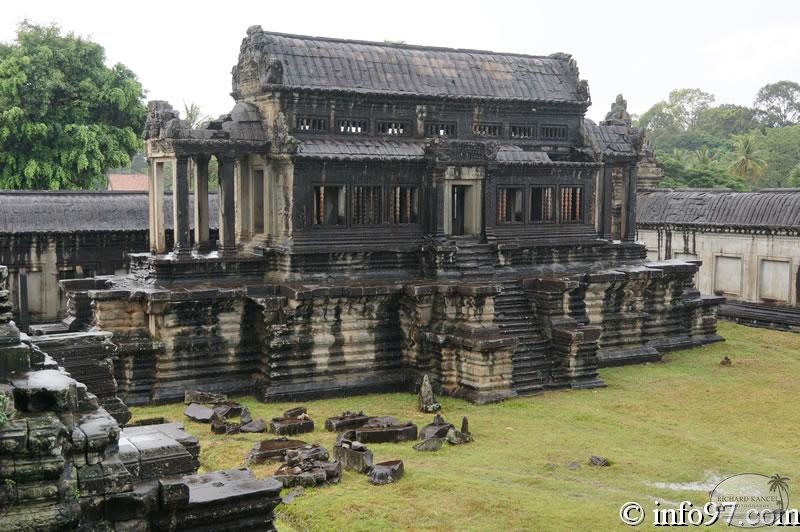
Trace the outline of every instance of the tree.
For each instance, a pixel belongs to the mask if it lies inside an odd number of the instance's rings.
[[[800,162],[792,170],[789,175],[789,186],[797,188],[800,188]]]
[[[699,112],[697,116],[696,126],[698,131],[713,136],[721,138],[726,138],[732,135],[736,135],[743,134],[756,128],[760,125],[756,119],[756,110],[748,107],[730,104],[723,104],[718,106],[710,107]]]
[[[699,114],[707,109],[716,98],[711,94],[698,89],[674,89],[669,96],[669,104],[672,108],[677,121],[681,124],[683,130],[689,130],[695,128]]]
[[[661,149],[670,149],[674,147],[693,150],[698,148],[706,142],[697,142],[692,145],[679,145],[677,141],[681,140],[686,132],[694,132],[696,127],[699,115],[707,109],[714,100],[714,96],[699,89],[676,89],[670,92],[668,100],[659,102],[654,105],[639,118],[637,125],[644,130],[655,147]]]
[[[714,157],[709,150],[707,146],[703,146],[693,152],[692,153],[692,160],[694,165],[710,165]]]
[[[184,120],[188,123],[190,127],[194,128],[206,121],[208,121],[209,117],[202,113],[201,107],[197,104],[193,102],[188,105],[185,101],[183,102],[184,108],[184,113],[185,117]]]
[[[139,134],[146,118],[143,90],[134,73],[121,64],[106,67],[104,47],[69,33],[63,36],[58,26],[37,26],[26,21],[19,26],[15,43],[0,46],[0,188],[37,189],[85,188],[105,186],[105,169],[130,165],[132,155],[143,147]]]
[[[758,91],[754,104],[762,124],[768,127],[782,127],[800,122],[800,84],[789,81],[781,81],[766,85]]]
[[[734,137],[734,150],[735,158],[731,166],[731,172],[735,175],[744,179],[752,183],[764,173],[767,165],[762,156],[762,151],[758,149],[754,135],[741,135]]]
[[[767,128],[763,133],[755,136],[757,148],[763,152],[763,157],[767,165],[766,169],[760,181],[761,186],[779,187],[786,186],[791,172],[800,162],[800,124],[778,128]]]

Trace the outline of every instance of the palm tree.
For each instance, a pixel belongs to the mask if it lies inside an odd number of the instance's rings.
[[[193,102],[188,104],[184,101],[183,103],[184,107],[184,112],[185,116],[184,120],[193,128],[199,125],[203,122],[209,118],[203,114],[200,106]]]
[[[733,137],[734,141],[734,150],[735,158],[730,168],[733,174],[752,182],[757,178],[763,175],[767,165],[766,161],[761,157],[762,153],[756,144],[755,137],[751,135],[742,135]]]
[[[688,158],[687,151],[678,148],[674,148],[671,155],[673,159],[681,163],[686,163]]]
[[[710,164],[713,159],[713,156],[709,150],[707,146],[703,146],[696,150],[692,154],[692,158],[695,165],[704,166]]]
[[[787,482],[791,479],[788,477],[783,477],[776,473],[770,477],[768,484],[771,492],[777,492],[779,499],[781,510],[785,509],[784,492],[787,496],[788,501],[788,486]]]

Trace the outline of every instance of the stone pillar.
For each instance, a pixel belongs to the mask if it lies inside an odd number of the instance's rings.
[[[219,205],[220,220],[219,225],[219,242],[218,249],[221,254],[232,254],[236,252],[235,229],[235,189],[234,178],[235,158],[231,156],[217,156],[219,167],[220,190]]]
[[[251,234],[252,219],[250,206],[251,192],[251,187],[249,167],[246,157],[237,158],[235,175],[236,235],[238,241],[243,241]]]
[[[162,254],[166,252],[166,240],[164,218],[164,162],[157,160],[149,160],[149,211],[150,245],[151,253],[156,254]]]
[[[637,173],[637,165],[636,161],[629,162],[628,178],[626,184],[626,198],[624,228],[624,234],[623,239],[626,241],[635,241],[636,235],[636,227]]]
[[[601,237],[608,240],[612,240],[612,221],[613,199],[613,169],[611,164],[605,163],[601,179],[601,189],[602,196],[600,228]]]
[[[430,203],[434,217],[432,230],[436,236],[441,236],[445,234],[445,220],[447,208],[449,201],[447,197],[448,191],[444,179],[435,179],[433,191],[433,197]]]
[[[174,243],[174,251],[176,255],[188,255],[191,251],[189,214],[189,157],[185,155],[181,155],[176,158],[173,186],[173,221]]]
[[[210,249],[209,226],[208,180],[208,166],[210,157],[205,155],[195,156],[194,163],[195,171],[194,216],[194,231],[195,249],[199,252],[206,252]]]

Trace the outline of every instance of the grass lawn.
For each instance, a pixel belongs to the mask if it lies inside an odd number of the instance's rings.
[[[444,418],[458,426],[463,415],[468,416],[475,443],[445,447],[437,453],[414,452],[410,443],[371,445],[376,461],[403,459],[407,475],[397,484],[380,487],[371,486],[364,476],[346,472],[340,485],[311,489],[278,509],[280,530],[468,529],[473,530],[603,530],[630,529],[619,522],[618,511],[623,502],[637,501],[650,511],[656,499],[665,507],[686,499],[703,506],[715,479],[739,473],[781,474],[789,477],[789,507],[800,507],[800,490],[792,488],[800,479],[800,459],[796,428],[800,423],[800,335],[720,323],[719,332],[728,341],[697,349],[666,354],[664,363],[604,369],[601,374],[609,387],[595,390],[551,392],[479,407],[460,400],[441,398]],[[305,402],[318,429],[304,438],[331,448],[336,435],[324,431],[324,419],[346,410],[362,410],[371,415],[391,415],[425,425],[433,416],[417,413],[415,394],[387,394]],[[264,435],[215,436],[207,426],[184,420],[182,405],[133,408],[135,418],[158,416],[185,423],[187,430],[200,438],[202,471],[240,467],[249,448]],[[271,418],[292,404],[264,404],[247,397],[238,399],[249,406],[255,417]],[[594,454],[606,456],[613,464],[609,467],[590,467],[586,460]],[[254,468],[259,477],[268,476],[278,467],[277,463]],[[725,354],[734,361],[728,368],[718,364]]]

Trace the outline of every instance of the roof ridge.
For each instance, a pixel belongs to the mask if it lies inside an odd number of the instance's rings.
[[[458,53],[507,56],[522,57],[536,59],[543,59],[568,63],[573,55],[563,52],[555,52],[549,55],[526,54],[517,52],[499,52],[490,50],[486,50],[463,48],[456,48],[439,46],[411,44],[388,41],[372,41],[357,39],[349,39],[337,37],[329,37],[305,35],[270,31],[261,29],[262,34],[305,40],[312,40],[343,43],[350,44],[359,44],[376,46],[389,48],[412,49],[427,51],[458,52]]]

